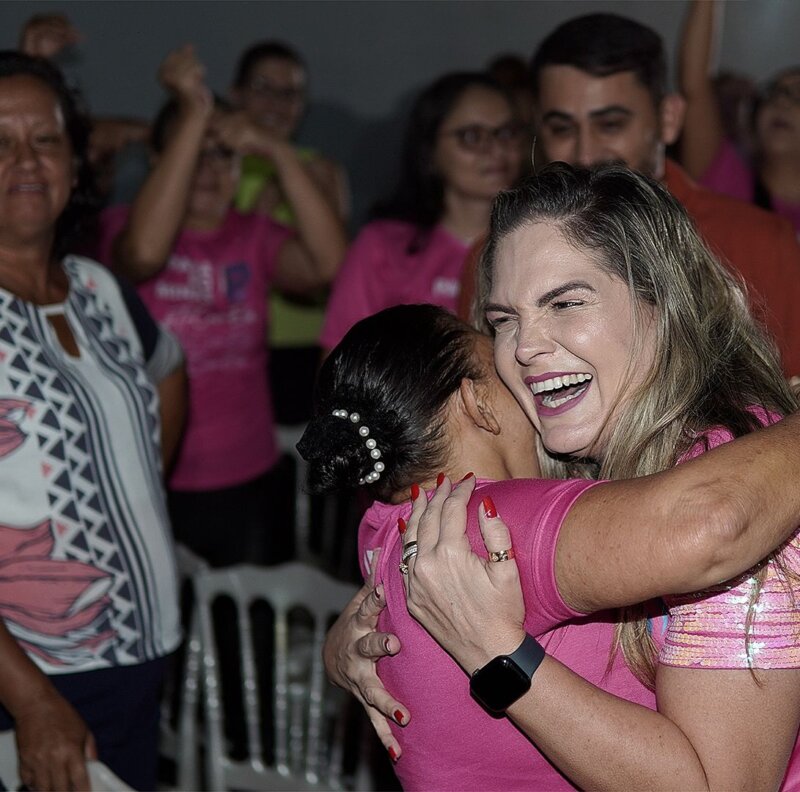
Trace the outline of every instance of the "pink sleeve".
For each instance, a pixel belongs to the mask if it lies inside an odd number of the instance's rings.
[[[323,349],[330,350],[338,344],[347,332],[357,322],[387,306],[385,295],[387,278],[386,263],[392,254],[387,248],[387,240],[381,230],[383,224],[373,223],[365,227],[357,237],[349,249],[335,281],[327,307],[325,319],[319,342]]]
[[[499,482],[491,485],[490,492],[500,515],[509,527],[519,567],[526,607],[526,630],[533,635],[540,635],[560,623],[586,615],[570,608],[563,600],[558,590],[555,575],[555,551],[560,530],[567,513],[580,495],[601,482],[585,480],[569,480],[561,481],[534,479]],[[485,557],[486,553],[478,530],[478,538],[472,548]],[[477,499],[485,497],[484,489],[476,492]]]
[[[754,172],[730,140],[725,139],[722,143],[713,161],[699,180],[700,184],[711,190],[749,203],[753,201]]]
[[[800,574],[800,541],[797,533],[778,553],[779,562],[772,558],[767,563],[766,578],[759,592],[754,568],[735,579],[700,592],[664,598],[669,609],[669,621],[658,660],[661,664],[678,667],[726,669],[769,668],[800,668],[800,645],[797,640],[800,616],[793,597],[791,576]],[[717,429],[705,434],[708,449],[729,441],[733,438],[729,432]],[[762,410],[754,410],[765,423],[772,423],[777,416],[767,416]]]

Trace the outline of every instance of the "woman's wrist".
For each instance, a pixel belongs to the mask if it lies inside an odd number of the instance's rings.
[[[489,634],[482,634],[469,641],[465,641],[463,635],[461,646],[451,648],[444,646],[454,657],[468,675],[472,675],[477,669],[481,668],[497,656],[511,654],[520,646],[524,639],[526,634],[521,625],[499,625]]]

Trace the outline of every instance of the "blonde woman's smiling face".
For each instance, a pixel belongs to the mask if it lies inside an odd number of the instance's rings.
[[[501,239],[496,252],[492,287],[485,314],[495,333],[495,362],[500,375],[539,432],[546,448],[552,452],[602,461],[619,407],[634,387],[641,383],[651,369],[655,347],[654,311],[651,307],[632,301],[627,284],[599,267],[590,253],[569,243],[554,225],[530,222]],[[639,328],[634,313],[639,310]],[[638,330],[639,344],[633,344]]]

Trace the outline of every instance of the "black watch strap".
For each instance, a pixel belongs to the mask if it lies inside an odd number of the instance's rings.
[[[513,653],[508,656],[526,675],[530,679],[538,668],[545,656],[545,651],[538,641],[527,633],[522,643]]]

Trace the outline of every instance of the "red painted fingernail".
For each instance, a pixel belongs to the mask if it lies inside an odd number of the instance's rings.
[[[487,495],[482,501],[482,505],[484,509],[485,516],[488,518],[497,518],[497,513],[496,508],[491,497]]]
[[[460,481],[459,483],[462,483],[468,479],[475,476],[473,472],[468,472]]]
[[[441,486],[444,481],[446,475],[442,472],[440,472],[437,477],[437,488]]]
[[[420,493],[420,487],[415,483],[412,484],[410,489],[411,497],[412,501],[414,501],[419,497]]]
[[[395,749],[392,745],[388,749],[388,753],[392,761],[396,763],[398,759],[398,757]]]
[[[402,518],[398,518],[398,529],[401,536],[405,533],[407,529],[407,525],[405,520],[401,517]]]
[[[399,725],[403,725],[404,720],[404,716],[402,712],[403,711],[397,710],[394,712],[394,716],[396,721]]]

